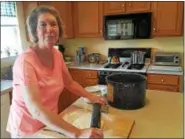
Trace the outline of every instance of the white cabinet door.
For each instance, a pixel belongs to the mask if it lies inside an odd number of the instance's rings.
[[[9,114],[10,106],[10,104],[9,93],[7,93],[2,95],[1,96],[1,138],[11,138],[10,135],[6,130],[7,122]]]

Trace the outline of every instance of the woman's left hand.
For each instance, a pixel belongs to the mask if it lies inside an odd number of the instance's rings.
[[[93,94],[87,98],[93,103],[98,103],[103,105],[107,104],[107,102],[105,98],[101,96],[98,96]]]

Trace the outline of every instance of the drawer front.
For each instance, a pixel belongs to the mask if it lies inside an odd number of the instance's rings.
[[[176,86],[162,85],[152,84],[148,84],[147,88],[148,86],[148,89],[155,90],[160,90],[174,92],[179,92],[178,87]]]
[[[83,71],[85,78],[91,79],[98,78],[98,74],[97,71]]]
[[[162,75],[150,74],[146,77],[148,77],[148,83],[155,84],[172,85],[178,85],[179,83],[179,76],[171,75]]]
[[[92,86],[97,85],[98,81],[97,79],[86,79],[85,82],[85,87],[90,86]]]

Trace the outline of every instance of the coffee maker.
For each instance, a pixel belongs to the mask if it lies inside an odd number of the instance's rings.
[[[57,44],[59,52],[60,51],[63,55],[65,51],[65,50],[64,46],[61,44]]]

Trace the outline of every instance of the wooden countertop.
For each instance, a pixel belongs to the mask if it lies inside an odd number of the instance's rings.
[[[145,106],[143,108],[135,110],[122,110],[111,107],[109,109],[109,114],[115,115],[117,116],[124,117],[135,120],[135,124],[130,135],[130,138],[183,138],[183,94],[181,93],[167,92],[163,91],[159,91],[147,90],[146,95],[147,102]],[[71,109],[75,110],[84,109],[84,102],[82,98],[80,98],[73,104],[59,115],[67,115],[65,114],[69,113]],[[40,136],[51,137],[59,137],[59,134],[58,136],[52,135],[41,130],[41,132],[39,132]],[[61,134],[60,137],[62,137]]]

